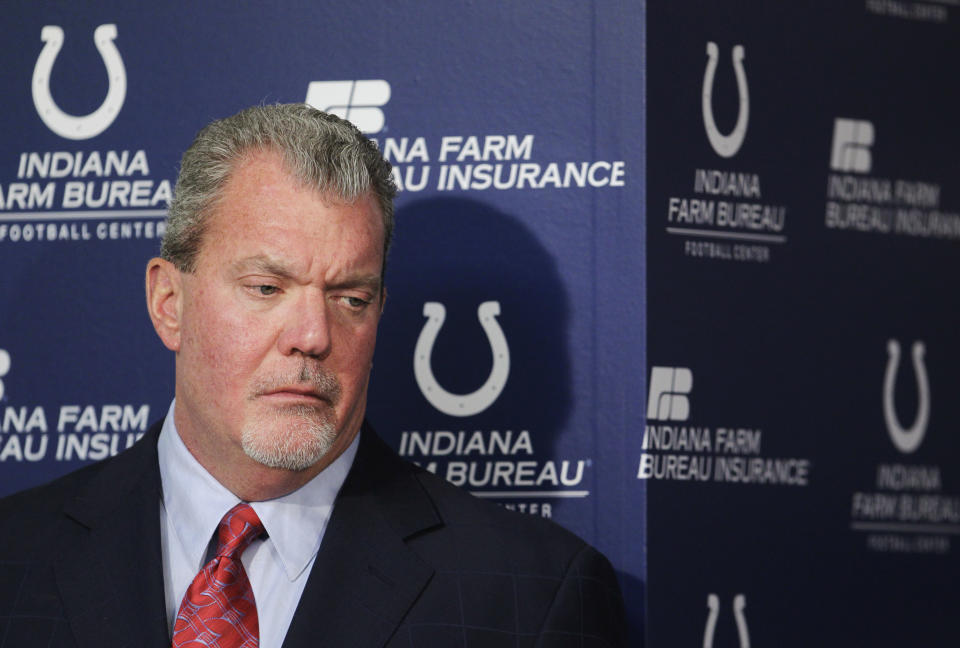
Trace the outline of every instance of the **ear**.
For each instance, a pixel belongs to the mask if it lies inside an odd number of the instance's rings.
[[[382,285],[380,295],[380,315],[382,316],[384,312],[386,303],[387,295],[387,289],[385,285]]]
[[[170,262],[160,258],[153,258],[148,262],[146,270],[146,295],[148,311],[155,330],[166,347],[176,353],[180,348],[180,324],[182,309],[182,279],[180,271]]]

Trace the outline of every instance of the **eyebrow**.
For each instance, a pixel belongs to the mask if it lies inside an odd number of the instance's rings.
[[[261,254],[240,259],[231,264],[231,269],[235,272],[255,271],[287,279],[296,280],[295,274],[284,262],[266,255]],[[364,275],[345,276],[342,280],[332,282],[329,287],[336,289],[347,289],[366,288],[378,294],[382,291],[382,280],[380,274],[364,274]]]
[[[257,255],[240,259],[231,264],[231,269],[236,272],[253,270],[286,278],[293,278],[294,274],[288,266],[282,262],[278,260],[265,255]]]
[[[346,276],[343,280],[331,282],[330,287],[336,289],[356,289],[365,288],[377,294],[381,293],[381,279],[380,275],[359,275],[355,276]]]

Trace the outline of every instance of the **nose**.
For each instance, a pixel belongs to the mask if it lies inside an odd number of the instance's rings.
[[[278,340],[279,350],[285,355],[301,354],[321,359],[329,354],[331,345],[331,333],[326,305],[323,295],[305,291],[299,298],[290,302],[289,307],[285,313],[281,333]]]

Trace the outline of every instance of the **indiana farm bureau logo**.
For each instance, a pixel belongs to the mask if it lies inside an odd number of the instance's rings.
[[[43,124],[63,140],[57,150],[7,151],[16,170],[15,178],[0,178],[0,245],[44,245],[55,242],[117,241],[135,239],[160,239],[165,232],[164,217],[172,195],[172,183],[169,179],[153,177],[147,151],[142,147],[143,127],[116,149],[107,150],[92,148],[90,143],[114,124],[122,109],[127,95],[127,71],[116,43],[122,31],[116,24],[106,23],[95,28],[93,39],[107,74],[108,86],[105,96],[98,108],[86,115],[71,115],[61,109],[54,97],[69,93],[71,88],[86,82],[86,76],[70,79],[60,88],[51,88],[51,75],[68,32],[58,25],[46,25],[40,31],[40,41],[44,44],[36,59],[30,86],[34,107]]]

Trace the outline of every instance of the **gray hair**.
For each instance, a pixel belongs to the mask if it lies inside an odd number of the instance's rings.
[[[161,245],[161,257],[171,262],[182,272],[193,272],[207,226],[209,215],[219,199],[234,166],[246,153],[259,150],[273,150],[280,154],[291,174],[306,185],[350,203],[369,193],[376,199],[382,213],[384,228],[383,264],[385,268],[394,222],[393,199],[396,193],[390,165],[372,142],[348,121],[303,104],[278,104],[251,107],[232,116],[212,122],[201,130],[183,156],[173,198],[168,211],[166,232]]]

